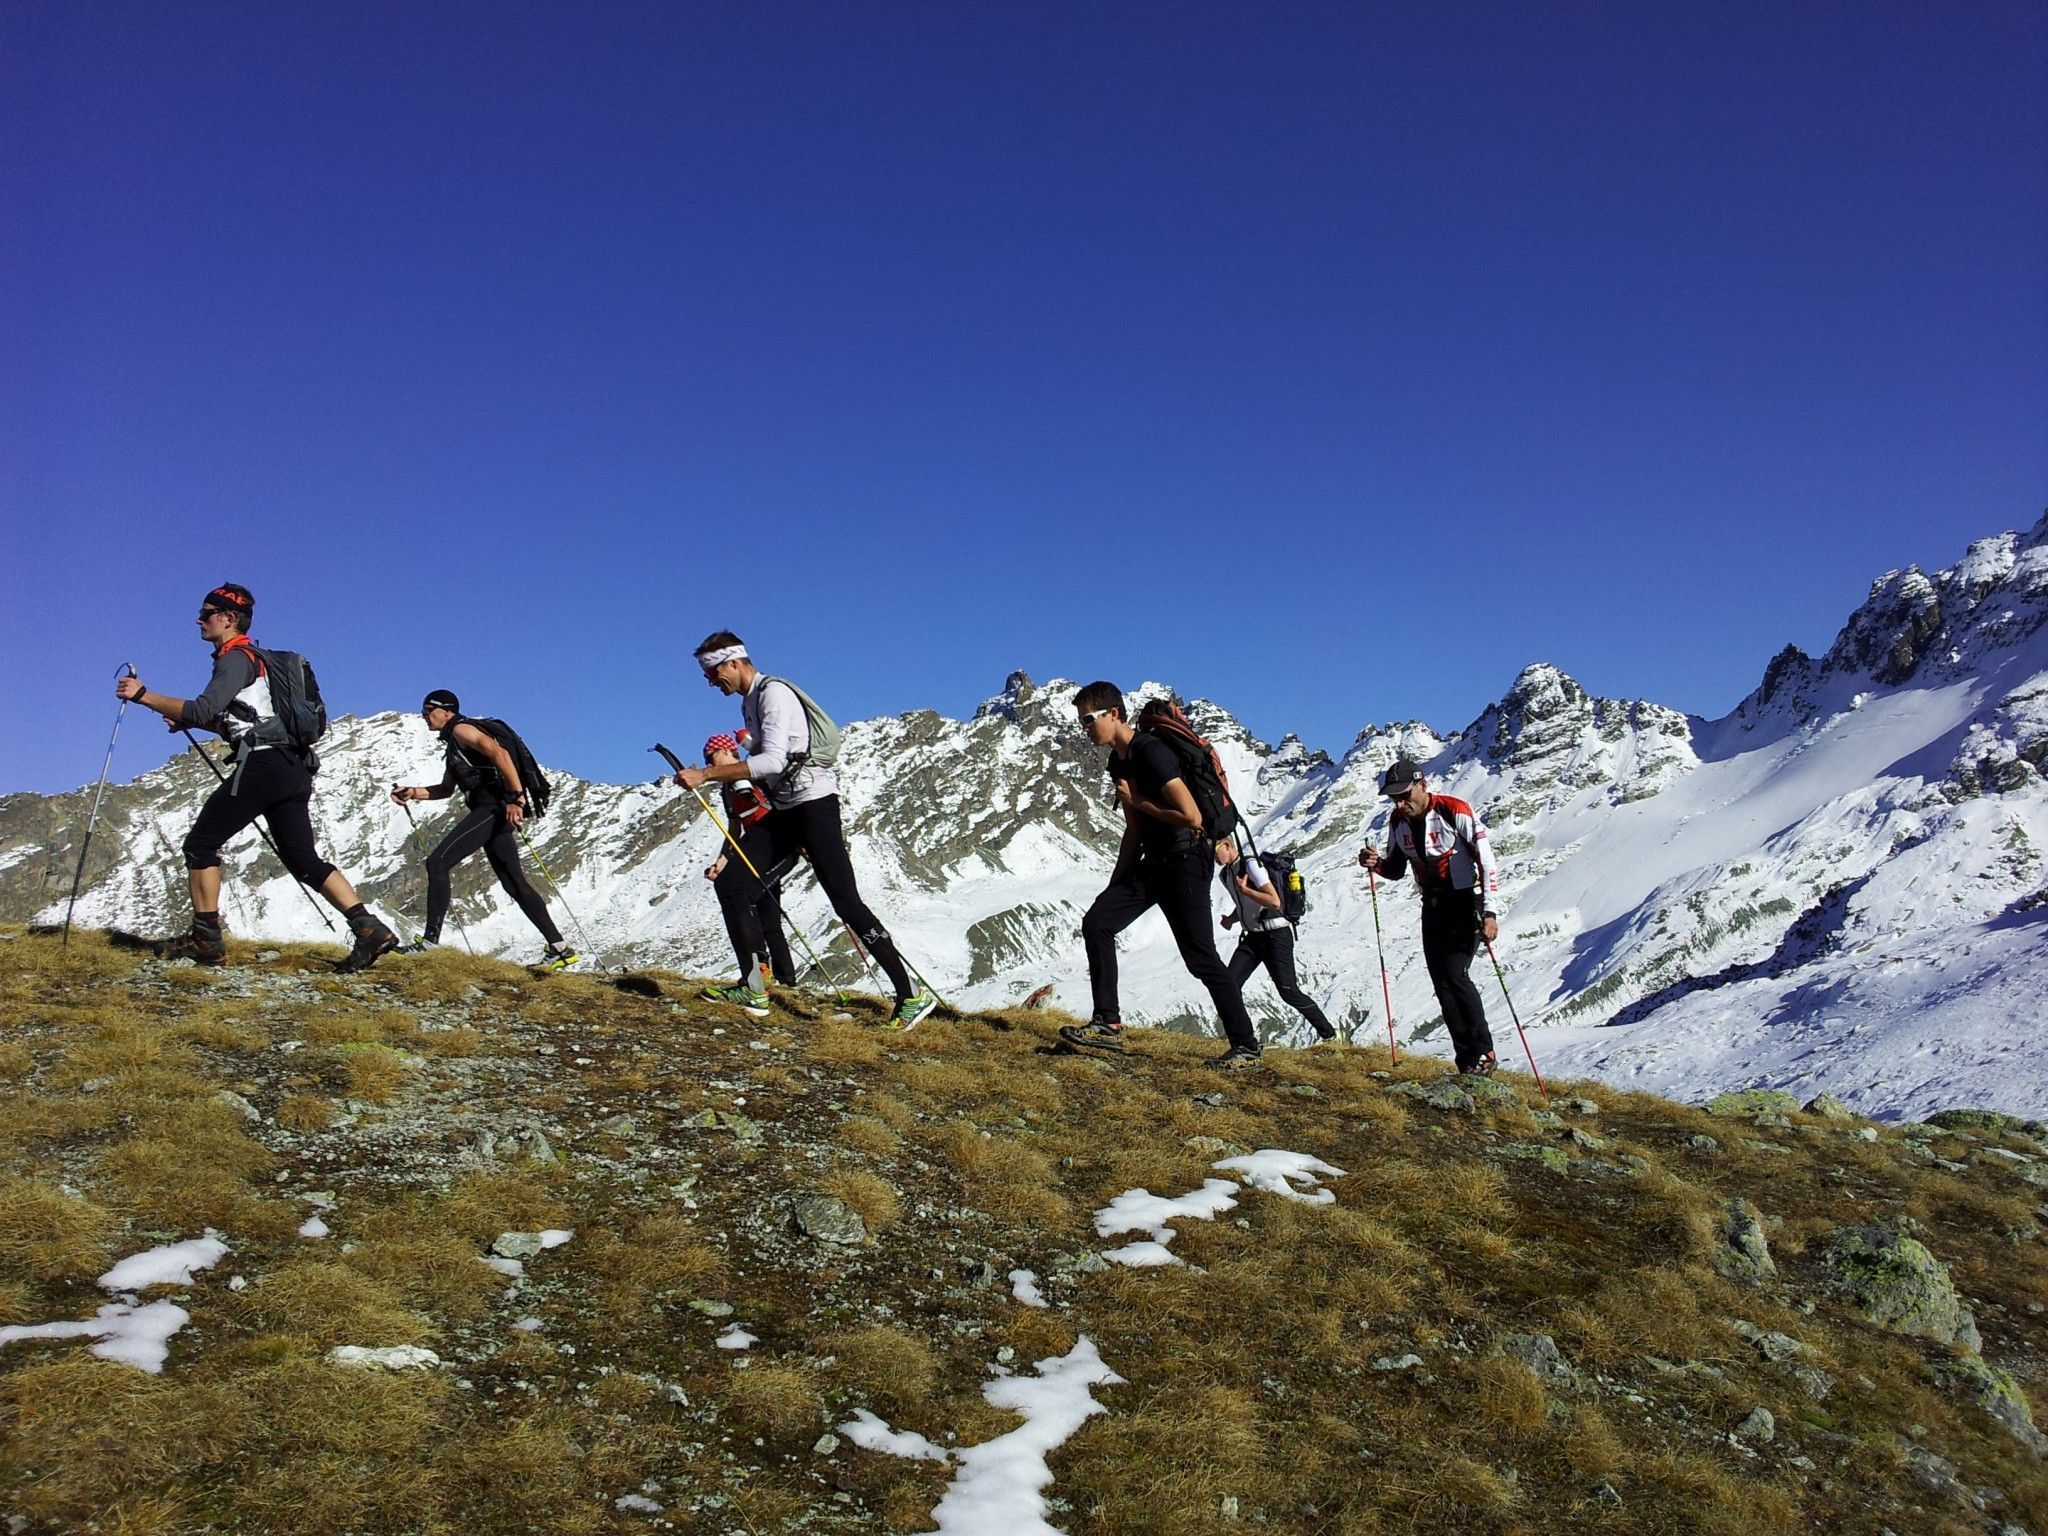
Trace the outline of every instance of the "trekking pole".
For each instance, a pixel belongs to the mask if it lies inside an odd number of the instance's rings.
[[[1496,976],[1521,1039],[1540,1093],[1547,1100],[1547,1089],[1535,1061],[1526,1033],[1521,1023],[1492,943],[1486,942],[1485,947],[1493,964]]]
[[[516,829],[520,841],[560,901],[573,926],[581,936],[594,964],[598,953],[589,942],[589,931],[574,911],[554,876],[527,835],[522,821],[521,825]]]
[[[699,790],[690,790],[703,812],[719,829],[725,841],[756,880],[765,886],[765,879],[746,853],[728,824],[716,813]],[[790,927],[811,964],[833,989],[836,1002],[843,1006],[848,1002],[846,994],[810,944],[799,921],[791,921]],[[649,750],[662,756],[679,775],[684,767],[678,756],[658,742]]]
[[[1397,1063],[1397,1053],[1394,1018],[1391,1006],[1390,982],[1384,954],[1379,911],[1377,901],[1375,872],[1368,866],[1368,877],[1374,921],[1376,948],[1378,953],[1389,1036],[1390,1066]]]
[[[411,838],[424,866],[429,859],[416,820],[408,802],[400,801],[411,828]],[[456,926],[466,950],[474,957],[475,951],[466,934],[466,930],[454,912],[452,892],[449,907],[449,916]]]
[[[842,918],[840,922],[857,954],[863,961],[866,972],[875,982],[878,991],[884,990],[884,982],[880,970],[859,940],[858,936],[847,922]]]
[[[226,785],[228,777],[192,734],[190,728],[180,727],[182,733],[221,784]],[[295,884],[304,891],[329,932],[335,931],[334,921],[316,898],[314,891],[294,874]],[[264,827],[256,826],[259,835],[280,863],[284,863],[281,852]],[[291,872],[287,864],[287,873]]]
[[[118,733],[128,700],[124,696],[117,706],[116,717],[89,813],[87,826],[76,868],[64,920],[61,945],[66,948],[91,840],[102,800]],[[117,683],[137,673],[132,663],[124,662],[116,671]]]

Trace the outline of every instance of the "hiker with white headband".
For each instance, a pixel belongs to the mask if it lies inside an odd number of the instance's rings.
[[[836,774],[841,735],[837,726],[809,696],[790,682],[759,672],[736,634],[719,630],[701,643],[694,653],[709,685],[742,699],[750,756],[701,768],[685,766],[675,781],[693,793],[706,783],[752,782],[765,792],[770,811],[760,824],[769,841],[767,869],[805,853],[832,907],[888,977],[896,992],[896,1006],[888,1026],[907,1030],[932,1012],[938,1001],[927,987],[915,984],[890,935],[861,898],[844,837]]]

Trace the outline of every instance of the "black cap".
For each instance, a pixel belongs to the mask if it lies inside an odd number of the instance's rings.
[[[460,703],[456,694],[447,689],[436,689],[425,696],[422,705],[422,710],[433,709],[443,709],[460,714]]]
[[[1411,760],[1404,757],[1395,760],[1386,771],[1381,782],[1381,794],[1386,797],[1394,797],[1403,794],[1422,776],[1419,767]]]
[[[245,617],[251,616],[253,612],[253,596],[246,587],[236,583],[225,583],[211,590],[202,601],[202,606],[235,613]]]

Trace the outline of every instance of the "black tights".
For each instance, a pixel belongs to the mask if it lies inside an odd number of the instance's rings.
[[[1298,985],[1294,957],[1294,931],[1287,926],[1260,931],[1245,931],[1229,964],[1230,977],[1241,988],[1260,965],[1264,965],[1281,999],[1301,1015],[1321,1037],[1328,1038],[1334,1033],[1321,1009]]]
[[[733,831],[739,842],[740,853],[727,844],[722,855],[727,862],[714,884],[730,941],[734,946],[743,984],[747,984],[758,960],[765,955],[775,982],[793,986],[795,975],[776,890],[763,885],[759,876],[769,873],[771,840],[759,824],[743,827],[735,823]]]
[[[504,889],[551,946],[561,944],[563,937],[549,915],[546,904],[526,877],[520,864],[517,834],[504,818],[505,804],[491,797],[481,797],[427,857],[428,901],[425,938],[438,944],[451,897],[451,876],[454,868],[481,848]]]
[[[807,852],[814,872],[835,913],[852,928],[856,938],[888,976],[900,1000],[911,996],[914,990],[907,969],[888,932],[862,900],[845,843],[838,797],[834,795],[774,810],[759,824],[769,837],[769,860],[763,871]]]

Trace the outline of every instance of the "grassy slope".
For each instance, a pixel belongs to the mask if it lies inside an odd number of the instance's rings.
[[[1819,1119],[1764,1129],[1593,1084],[1551,1085],[1599,1107],[1571,1121],[1610,1143],[1576,1147],[1513,1106],[1449,1115],[1389,1091],[1383,1055],[1273,1052],[1260,1072],[1217,1080],[1200,1041],[1151,1035],[1122,1067],[1047,1052],[1056,1016],[1024,1013],[932,1021],[903,1038],[812,1006],[762,1023],[695,1001],[675,977],[661,1001],[446,953],[338,979],[309,947],[211,972],[169,969],[84,933],[68,947],[12,929],[0,947],[0,1322],[86,1317],[105,1298],[90,1282],[114,1258],[215,1225],[234,1251],[178,1297],[194,1314],[160,1377],[90,1358],[78,1342],[0,1348],[0,1508],[55,1530],[379,1530],[926,1530],[946,1469],[813,1442],[857,1406],[934,1437],[979,1441],[1014,1425],[978,1392],[1000,1350],[1022,1365],[1090,1336],[1126,1383],[1054,1459],[1055,1524],[1082,1533],[1212,1533],[1236,1518],[1275,1531],[1955,1532],[2048,1525],[2043,1464],[1932,1374],[1944,1350],[1863,1327],[1828,1303],[1809,1253],[1834,1225],[1913,1217],[1977,1309],[1987,1354],[2041,1397],[2048,1267],[2034,1189],[1999,1167],[1942,1168],[1889,1129],[1874,1143]],[[1130,1186],[1178,1195],[1209,1174],[1195,1137],[1313,1153],[1348,1170],[1333,1208],[1249,1193],[1222,1220],[1181,1224],[1182,1267],[1050,1278],[1051,1311],[1016,1304],[1001,1275],[1099,1249],[1088,1214]],[[1715,1220],[1727,1195],[1751,1197],[1772,1220],[1780,1283],[1748,1290],[1714,1273]],[[830,1251],[794,1233],[785,1201],[812,1189],[846,1199],[875,1229],[862,1248]],[[1819,1403],[1731,1329],[1736,1317],[1799,1338],[1840,1384]],[[405,1376],[336,1371],[320,1355],[340,1343],[429,1343],[449,1367]],[[574,1241],[532,1260],[518,1296],[476,1257],[500,1230],[573,1227]],[[1907,1430],[2003,1500],[1986,1512],[1914,1480]],[[1511,1331],[1553,1334],[1582,1380],[1551,1389],[1493,1345]],[[563,1161],[476,1158],[479,1132],[541,1126]],[[761,1343],[735,1357],[690,1301],[724,1301]],[[297,1238],[309,1190],[337,1196],[326,1242]],[[1737,1445],[1728,1433],[1759,1403],[1778,1416],[1774,1442]],[[616,1512],[613,1499],[653,1481],[665,1516]],[[1568,1172],[1508,1152],[1538,1141],[1568,1150]],[[707,1108],[750,1116],[760,1134],[692,1123]],[[1415,1352],[1420,1371],[1374,1371],[1374,1360]],[[1934,1148],[1960,1163],[1984,1147],[1945,1137]],[[216,1096],[225,1087],[257,1106],[259,1124]]]

